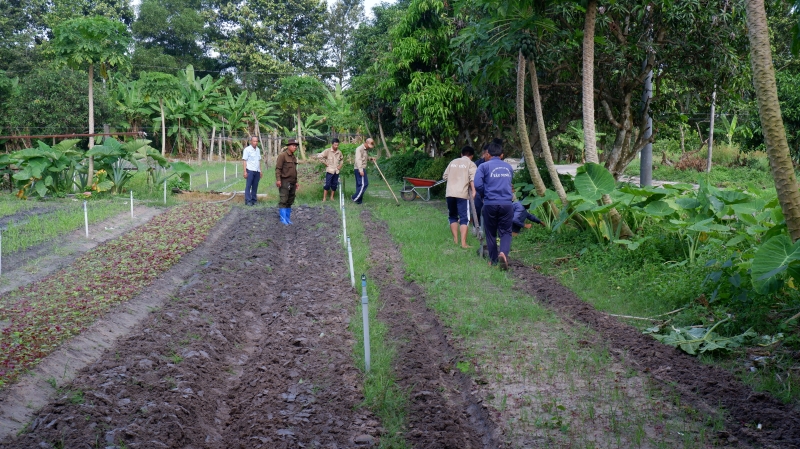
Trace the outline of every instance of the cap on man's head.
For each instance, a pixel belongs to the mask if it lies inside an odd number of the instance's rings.
[[[288,140],[287,145],[287,146],[294,145],[299,145],[298,141],[296,139],[292,138]]]

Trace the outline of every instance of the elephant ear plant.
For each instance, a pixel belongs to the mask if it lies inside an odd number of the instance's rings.
[[[156,150],[149,146],[150,140],[140,139],[122,143],[113,138],[108,138],[102,145],[96,146],[85,154],[94,156],[96,165],[101,169],[112,175],[109,181],[113,183],[100,191],[111,189],[113,193],[120,194],[126,183],[133,177],[132,170],[135,169],[141,172],[148,172],[152,166],[165,167],[169,165],[168,161]]]
[[[75,176],[79,170],[83,169],[81,162],[83,155],[75,146],[80,140],[72,139],[62,141],[52,147],[39,140],[37,148],[29,148],[14,152],[4,159],[7,163],[6,167],[15,166],[18,170],[12,178],[18,190],[17,194],[18,198],[26,198],[31,195],[42,197],[49,195],[62,196],[69,192],[72,188]],[[3,163],[0,159],[0,168],[3,168]]]

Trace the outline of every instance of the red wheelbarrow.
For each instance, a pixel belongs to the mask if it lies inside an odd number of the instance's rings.
[[[408,177],[403,177],[404,182],[403,187],[400,193],[402,198],[407,201],[413,201],[418,197],[425,201],[430,201],[430,189],[439,185],[445,182],[445,180],[439,180],[439,181],[416,178]]]

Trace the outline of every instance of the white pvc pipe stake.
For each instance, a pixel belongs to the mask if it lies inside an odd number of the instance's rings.
[[[238,165],[235,165],[235,179],[238,179]]]
[[[131,217],[133,220],[134,216],[134,212],[133,199],[133,193],[131,189],[130,194],[130,203]]]
[[[370,356],[370,348],[369,323],[368,300],[366,282],[366,277],[363,273],[361,278],[362,284],[362,295],[361,299],[364,342],[364,346],[365,368],[366,372],[369,372],[371,363]]]
[[[0,230],[0,276],[2,273],[2,230]]]
[[[164,203],[166,206],[167,202],[167,182],[165,178],[164,183],[164,195],[163,193],[164,199]]]
[[[343,230],[343,245],[346,245],[347,241],[346,223],[345,210],[343,206],[342,208],[342,212]]]
[[[87,201],[83,201],[84,214],[85,222],[85,230],[86,238],[89,238],[88,218],[87,203]]]
[[[209,186],[209,180],[208,175],[208,171],[207,169],[205,173],[206,179],[206,187],[208,190]]]
[[[189,182],[189,189],[191,192],[192,188],[192,175],[190,175],[189,178],[190,179]]]
[[[225,164],[223,168],[223,181],[226,182],[226,172],[227,164]]]
[[[347,240],[348,254],[350,267],[351,287],[355,287],[354,273],[353,260],[352,253],[352,249],[350,241],[350,239],[348,236]]]

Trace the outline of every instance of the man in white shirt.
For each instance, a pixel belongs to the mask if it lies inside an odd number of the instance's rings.
[[[470,197],[474,197],[475,192],[474,181],[477,168],[472,161],[475,151],[472,146],[464,146],[461,151],[461,157],[451,161],[443,175],[443,179],[447,181],[446,192],[446,201],[448,208],[450,226],[455,244],[458,244],[458,232],[460,227],[461,244],[462,248],[469,248],[466,243],[469,219],[468,214],[468,202]]]
[[[350,198],[357,204],[361,204],[363,200],[364,194],[369,184],[366,172],[367,163],[371,160],[374,162],[375,158],[368,155],[368,150],[374,148],[375,144],[374,140],[371,138],[367,138],[365,143],[356,148],[355,153],[354,171],[356,183],[356,193]]]
[[[243,164],[244,178],[246,179],[245,196],[245,205],[249,205],[254,206],[257,201],[257,195],[258,185],[262,174],[261,169],[261,153],[258,147],[258,138],[254,135],[250,140],[250,145],[246,147],[243,152]]]

